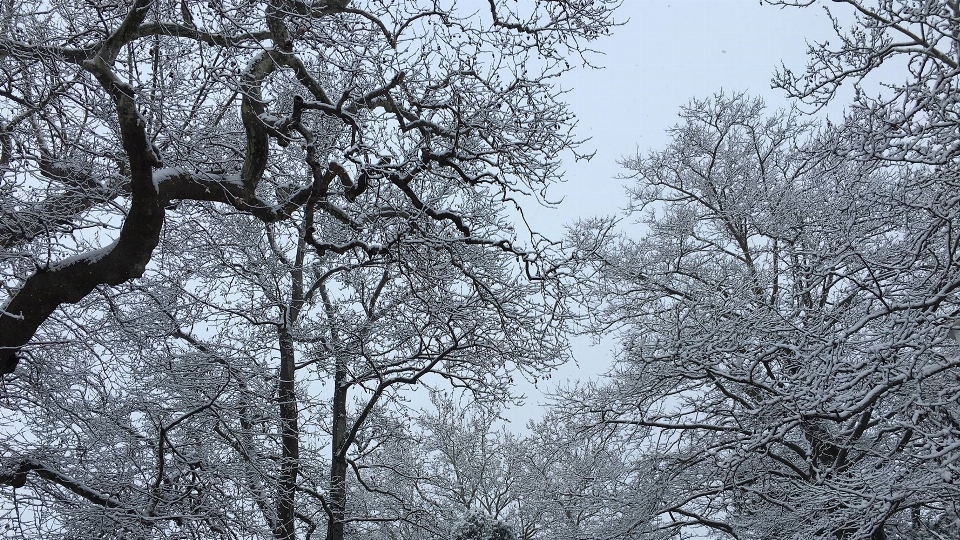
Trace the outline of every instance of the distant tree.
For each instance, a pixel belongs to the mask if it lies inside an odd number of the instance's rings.
[[[362,495],[366,505],[409,516],[406,520],[372,523],[363,531],[368,537],[410,540],[451,540],[451,526],[476,513],[478,520],[507,525],[517,540],[577,540],[608,537],[609,532],[618,530],[630,489],[630,470],[626,465],[631,448],[618,432],[588,433],[562,415],[550,413],[539,421],[529,423],[524,434],[511,433],[502,425],[496,404],[474,402],[468,404],[434,393],[435,410],[424,410],[413,425],[369,456],[368,491]],[[380,493],[404,493],[403,497],[376,496]]]
[[[741,95],[718,96],[685,106],[668,147],[624,161],[633,181],[629,216],[638,218],[642,231],[604,239],[605,223],[586,223],[572,232],[577,255],[597,278],[575,284],[590,304],[597,332],[620,331],[620,352],[608,383],[574,393],[568,406],[599,433],[619,430],[636,451],[629,460],[634,495],[620,504],[623,537],[684,537],[698,530],[719,537],[750,539],[820,538],[833,539],[951,538],[958,533],[960,434],[960,344],[956,338],[960,306],[960,207],[957,203],[957,177],[947,171],[892,165],[882,160],[854,160],[844,153],[843,130],[815,130],[789,111],[766,116],[762,102]]]
[[[584,540],[598,538],[636,538],[638,531],[647,531],[646,525],[633,520],[631,509],[637,502],[631,498],[636,491],[636,475],[629,465],[636,447],[630,434],[622,431],[584,428],[580,417],[567,415],[563,409],[550,405],[544,417],[527,425],[529,432],[523,437],[517,459],[522,473],[521,489],[524,512],[520,514],[516,529],[526,539]]]
[[[516,540],[516,537],[510,527],[505,525],[498,520],[480,512],[471,512],[464,517],[462,522],[456,528],[454,540]]]
[[[386,514],[407,514],[407,519],[372,524],[365,532],[368,536],[428,540],[450,540],[456,532],[454,525],[474,515],[474,520],[489,520],[493,524],[501,522],[515,527],[527,521],[524,478],[518,458],[523,444],[522,438],[497,425],[501,423],[502,402],[489,400],[476,401],[474,397],[457,392],[457,400],[446,392],[432,391],[432,409],[406,411],[404,416],[415,419],[394,432],[395,437],[373,449],[367,461],[369,492],[363,495],[365,506],[379,509]],[[386,493],[403,493],[404,497],[377,496]],[[520,536],[524,540],[532,537]]]

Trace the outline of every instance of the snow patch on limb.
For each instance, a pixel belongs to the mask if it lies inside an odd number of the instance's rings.
[[[48,269],[52,271],[61,270],[72,265],[82,262],[89,264],[93,264],[102,259],[111,252],[116,246],[118,240],[115,240],[108,245],[101,248],[75,255],[66,258],[53,264],[49,265]]]
[[[278,125],[282,122],[281,118],[275,115],[266,112],[258,115],[258,116],[262,122],[269,126],[274,127]]]
[[[243,183],[241,174],[237,173],[231,174],[223,175],[221,182],[226,183],[233,184],[238,186],[243,187]]]
[[[154,171],[152,180],[157,193],[159,193],[161,184],[164,182],[177,177],[178,177],[186,172],[182,169],[177,167],[166,167]]]
[[[193,178],[205,182],[216,182],[224,184],[232,184],[241,187],[243,186],[242,180],[240,174],[222,174],[201,172],[195,173],[179,167],[167,167],[154,170],[152,179],[155,188],[158,194],[164,183],[175,179],[186,178]]]

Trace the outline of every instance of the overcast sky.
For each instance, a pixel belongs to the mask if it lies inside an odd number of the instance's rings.
[[[618,18],[627,23],[597,45],[604,54],[594,57],[601,70],[582,69],[563,80],[563,87],[570,90],[567,100],[579,120],[579,135],[592,138],[586,148],[597,151],[591,162],[567,163],[567,183],[551,190],[552,199],[565,198],[559,210],[528,212],[536,225],[553,237],[562,234],[562,225],[578,217],[615,214],[624,206],[624,181],[616,178],[622,171],[617,162],[621,157],[664,147],[669,139],[665,131],[678,122],[678,110],[693,97],[706,97],[718,92],[745,92],[763,98],[770,109],[790,106],[782,91],[771,89],[770,79],[781,63],[799,73],[806,65],[807,41],[822,41],[834,36],[830,20],[820,7],[782,9],[760,4],[759,0],[626,0]],[[539,405],[544,399],[542,391],[564,380],[598,376],[609,368],[613,339],[592,347],[587,340],[578,340],[574,350],[579,366],[567,365],[556,373],[548,386],[522,385],[521,390],[529,396],[527,406],[509,412],[515,430],[523,426],[527,419],[539,416]]]
[[[829,19],[819,7],[783,9],[760,4],[758,0],[627,0],[620,11],[619,19],[629,21],[598,47],[605,55],[595,57],[603,70],[581,69],[562,83],[570,89],[568,101],[579,118],[579,133],[593,138],[588,145],[598,151],[590,163],[568,164],[568,182],[556,192],[576,200],[576,204],[565,206],[564,214],[604,213],[615,210],[617,201],[622,200],[622,182],[613,178],[621,171],[615,162],[623,156],[663,147],[668,140],[665,130],[677,123],[679,108],[694,97],[707,97],[721,90],[729,93],[744,91],[764,98],[770,107],[784,107],[789,105],[782,91],[771,89],[770,79],[781,62],[795,71],[802,71],[806,64],[807,40],[828,40],[833,33]]]

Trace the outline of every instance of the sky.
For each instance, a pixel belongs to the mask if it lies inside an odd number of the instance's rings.
[[[566,160],[566,183],[549,191],[552,200],[563,199],[557,209],[524,209],[536,228],[554,239],[563,234],[563,225],[578,217],[618,214],[625,204],[623,170],[617,162],[620,158],[662,148],[670,141],[666,130],[678,122],[678,111],[694,97],[705,98],[721,91],[726,93],[743,92],[763,98],[770,109],[790,107],[791,103],[781,90],[771,89],[771,77],[781,64],[799,73],[806,67],[807,42],[829,40],[834,34],[830,19],[819,6],[786,9],[760,4],[759,0],[625,0],[617,18],[626,24],[613,30],[613,35],[597,43],[596,49],[603,53],[592,58],[602,69],[578,69],[562,81],[562,89],[569,90],[566,99],[579,120],[578,135],[592,139],[585,146],[586,153],[597,152],[589,162]],[[546,385],[521,384],[519,390],[528,396],[525,406],[512,408],[506,415],[515,430],[538,416],[551,388],[569,381],[595,378],[609,369],[616,340],[611,338],[593,345],[588,338],[575,340],[573,353],[578,362],[558,369]],[[831,117],[842,110],[842,102],[828,111]]]
[[[564,88],[569,87],[568,101],[579,119],[579,134],[593,138],[586,146],[595,148],[598,154],[588,163],[568,163],[568,183],[556,192],[576,201],[563,211],[580,215],[615,211],[623,196],[622,181],[615,178],[622,171],[616,162],[621,157],[663,147],[668,141],[666,130],[677,123],[679,109],[694,97],[704,98],[719,92],[744,92],[764,98],[770,108],[787,107],[790,103],[782,91],[771,88],[771,78],[781,62],[798,73],[806,66],[807,40],[828,40],[833,34],[830,20],[819,6],[786,9],[762,4],[757,0],[626,0],[617,17],[628,22],[596,47],[604,54],[596,56],[601,70],[580,69],[563,81]]]

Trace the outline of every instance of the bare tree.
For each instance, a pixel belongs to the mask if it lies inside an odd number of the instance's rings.
[[[499,417],[499,405],[486,402],[463,403],[450,397],[434,393],[435,410],[420,411],[416,422],[399,431],[403,434],[378,449],[368,462],[371,466],[370,483],[378,488],[368,492],[365,503],[373,507],[402,509],[409,517],[404,520],[382,521],[371,525],[364,531],[368,538],[455,540],[465,517],[473,517],[474,529],[494,529],[497,522],[510,529],[517,540],[582,540],[617,536],[624,526],[620,519],[634,490],[627,458],[634,449],[613,429],[601,434],[582,430],[579,418],[551,412],[537,422],[530,422],[523,434],[511,432]],[[375,493],[405,493],[403,498],[371,497]]]
[[[569,68],[568,57],[585,51],[584,44],[608,32],[615,0],[546,2],[527,8],[500,0],[448,8],[433,3],[270,0],[264,3],[139,0],[130,5],[105,2],[82,5],[53,0],[38,7],[6,2],[1,15],[0,64],[5,79],[0,95],[0,162],[3,168],[3,271],[7,297],[0,320],[0,373],[15,371],[19,351],[59,306],[80,301],[99,285],[115,285],[143,275],[164,231],[178,228],[177,201],[204,201],[275,224],[302,208],[364,228],[356,214],[379,220],[376,206],[359,207],[363,193],[399,193],[407,198],[413,211],[455,228],[467,242],[491,243],[517,253],[510,239],[486,236],[467,208],[432,207],[422,194],[423,182],[441,181],[468,199],[475,195],[505,202],[516,192],[536,194],[558,177],[558,155],[578,145],[570,130],[572,119],[553,88],[555,77]],[[375,249],[348,239],[335,243],[340,249]]]
[[[580,259],[599,275],[587,297],[594,304],[597,330],[621,329],[621,351],[609,383],[575,395],[585,423],[629,433],[639,454],[632,462],[637,485],[632,522],[649,527],[650,536],[700,531],[731,538],[947,538],[957,535],[957,479],[960,348],[954,334],[960,307],[960,244],[955,233],[960,215],[954,174],[845,158],[837,130],[815,130],[790,112],[765,116],[762,103],[743,96],[718,96],[685,106],[668,148],[624,161],[631,174],[632,213],[647,230],[635,236],[598,243],[597,223],[573,231]]]
[[[558,155],[578,145],[552,82],[584,44],[607,32],[616,1],[563,1],[527,7],[493,1],[449,9],[432,2],[136,2],[131,6],[50,2],[42,10],[3,3],[0,66],[8,76],[0,94],[2,121],[2,262],[7,298],[0,322],[5,404],[0,484],[5,485],[3,510],[20,522],[11,534],[56,537],[312,537],[325,528],[327,540],[341,540],[366,519],[403,520],[403,513],[374,513],[348,502],[348,492],[367,489],[365,457],[392,435],[385,420],[406,386],[439,379],[487,399],[510,400],[510,374],[543,370],[560,358],[559,308],[551,288],[552,270],[539,262],[547,243],[533,232],[525,242],[504,213],[519,197],[538,196],[558,175]]]
[[[406,493],[403,498],[367,497],[366,504],[372,507],[402,509],[408,514],[408,519],[373,524],[365,533],[371,538],[426,539],[451,539],[458,535],[457,526],[466,517],[473,516],[479,529],[497,522],[515,525],[520,521],[523,476],[518,466],[520,438],[506,430],[500,417],[502,402],[486,400],[477,401],[471,396],[455,392],[461,399],[454,399],[449,392],[432,391],[432,410],[406,411],[406,417],[415,417],[415,422],[407,422],[400,436],[372,451],[370,461],[370,483],[378,487],[370,493]],[[517,538],[529,539],[518,531]]]
[[[958,76],[960,72],[960,4],[955,0],[938,0],[919,2],[900,0],[835,0],[830,2],[814,0],[764,0],[773,5],[801,7],[821,6],[832,19],[838,38],[809,44],[809,60],[803,74],[795,73],[785,65],[774,77],[773,84],[806,103],[819,107],[833,100],[843,84],[855,90],[854,102],[847,106],[847,120],[843,126],[843,150],[851,157],[935,165],[953,162],[960,156],[960,147],[956,135],[958,120]]]
[[[397,427],[383,421],[403,402],[405,388],[426,381],[446,381],[477,398],[502,403],[511,399],[511,377],[519,373],[534,375],[562,360],[562,342],[544,282],[524,282],[505,253],[428,234],[433,221],[427,217],[420,235],[396,243],[375,257],[354,253],[318,255],[295,218],[264,233],[262,224],[246,216],[227,224],[215,209],[193,208],[194,226],[168,238],[145,282],[105,289],[51,319],[39,335],[76,337],[37,343],[31,350],[31,372],[8,382],[8,396],[17,406],[19,436],[4,443],[2,482],[21,490],[9,510],[22,522],[34,512],[57,516],[53,523],[68,523],[84,536],[149,536],[176,527],[200,536],[249,534],[287,539],[327,528],[326,538],[340,538],[365,520],[410,520],[405,509],[392,510],[348,503],[368,489],[395,500],[403,492],[371,486],[369,456],[396,437]],[[75,453],[59,454],[63,446],[90,448],[103,453],[92,470]],[[71,441],[43,436],[52,431],[70,431]],[[195,493],[199,484],[217,486],[216,495]],[[341,224],[331,220],[322,231],[333,237]],[[110,453],[109,448],[136,447],[137,453]],[[133,477],[114,475],[133,467],[141,472]],[[95,528],[90,515],[110,518]],[[211,230],[220,242],[211,250]],[[223,515],[244,515],[234,522]]]

